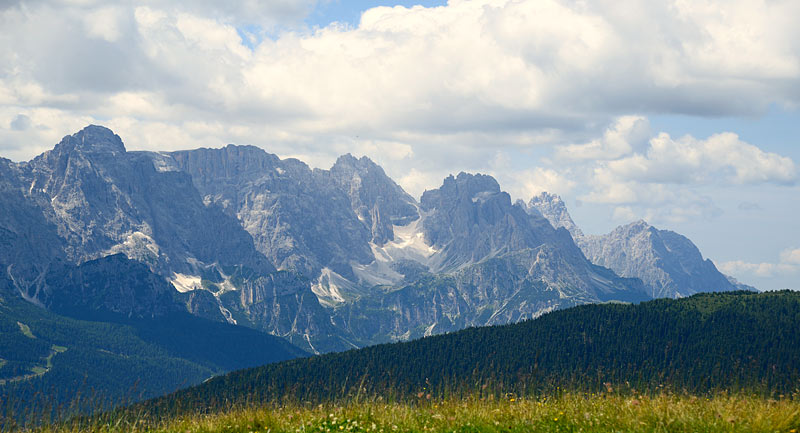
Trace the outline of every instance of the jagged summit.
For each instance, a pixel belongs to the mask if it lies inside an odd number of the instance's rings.
[[[487,192],[494,193],[502,192],[499,184],[494,177],[478,173],[474,174],[464,172],[460,172],[454,179],[452,175],[445,179],[443,183],[443,188],[446,189],[453,186],[461,190],[473,193]]]
[[[416,201],[386,174],[383,169],[366,156],[357,159],[349,153],[339,157],[335,163],[328,172],[318,171],[324,177],[328,177],[342,190],[346,192],[350,199],[352,208],[359,220],[363,222],[370,230],[372,234],[372,242],[378,245],[383,245],[387,242],[395,239],[394,232],[394,226],[404,226],[419,218]]]
[[[457,177],[451,175],[444,179],[440,188],[432,190],[426,190],[419,201],[425,211],[437,208],[456,206],[461,202],[465,203],[470,202],[474,203],[479,202],[483,203],[489,200],[498,202],[502,207],[511,206],[510,195],[501,191],[499,184],[493,177],[488,175],[460,172]]]
[[[636,277],[642,279],[649,288],[651,297],[681,297],[700,292],[734,290],[735,286],[729,282],[725,276],[721,274],[710,260],[703,258],[698,248],[687,238],[677,233],[667,230],[659,230],[642,219],[617,228],[604,236],[587,236],[581,239],[579,243],[586,256],[594,263],[611,268],[621,276]]]
[[[106,127],[98,125],[89,125],[73,135],[67,135],[54,147],[54,152],[59,153],[67,153],[75,150],[84,152],[99,153],[103,152],[118,153],[125,153],[126,150],[121,138],[110,129]]]
[[[365,155],[360,158],[355,157],[351,153],[347,153],[338,157],[333,167],[340,166],[349,166],[358,167],[362,169],[375,168],[382,169],[373,161]]]
[[[546,192],[542,192],[537,196],[532,197],[528,204],[528,209],[537,211],[543,216],[556,228],[562,227],[569,231],[574,239],[578,239],[584,235],[572,219],[568,211],[564,202],[560,196]]]
[[[274,172],[276,167],[280,165],[280,159],[275,155],[255,146],[229,144],[222,148],[202,148],[189,151],[181,151],[171,152],[167,154],[175,161],[177,169],[191,174],[195,183],[202,191],[204,186],[219,183],[223,178],[226,182],[234,182],[257,178],[269,172]]]
[[[594,264],[610,268],[622,277],[639,278],[646,284],[650,297],[677,297],[686,296],[699,292],[733,290],[736,286],[717,270],[711,261],[703,258],[699,250],[688,238],[668,230],[660,230],[642,219],[620,226],[605,235],[585,235],[573,222],[563,201],[558,195],[543,192],[529,200],[528,211],[543,215],[555,228],[562,227],[568,230],[587,258]]]

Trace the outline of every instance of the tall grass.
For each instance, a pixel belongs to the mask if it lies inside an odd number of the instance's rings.
[[[270,403],[230,408],[209,413],[189,413],[162,420],[144,413],[117,411],[90,418],[75,418],[65,422],[32,428],[30,432],[51,433],[82,432],[169,432],[230,433],[243,432],[294,433],[327,432],[350,433],[357,432],[380,433],[413,432],[719,432],[800,432],[800,395],[784,396],[774,399],[742,394],[734,395],[723,393],[707,397],[702,397],[664,392],[650,395],[610,393],[593,394],[566,392],[548,396],[519,398],[513,395],[480,397],[474,396],[462,399],[435,400],[422,391],[412,400],[400,402],[386,402],[380,397],[350,401],[339,404],[324,404],[298,403],[281,405]]]

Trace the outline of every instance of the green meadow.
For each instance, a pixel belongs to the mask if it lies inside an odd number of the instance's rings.
[[[719,394],[707,397],[671,394],[667,392],[651,395],[612,393],[594,394],[571,393],[535,398],[519,398],[512,396],[457,399],[438,401],[421,392],[414,401],[385,403],[380,397],[336,405],[293,404],[280,406],[268,405],[230,408],[206,413],[192,413],[161,419],[142,413],[111,413],[92,418],[74,419],[63,423],[33,428],[25,431],[47,433],[90,432],[236,433],[261,432],[275,433],[336,432],[367,432],[384,433],[407,432],[488,432],[777,432],[796,433],[800,427],[800,396],[781,396],[773,399],[756,396]]]

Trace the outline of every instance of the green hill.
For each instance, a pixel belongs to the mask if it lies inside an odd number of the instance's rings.
[[[623,304],[589,305],[553,312],[534,320],[511,325],[472,329],[403,343],[389,344],[295,360],[235,372],[147,403],[155,413],[203,409],[253,402],[282,401],[321,402],[376,394],[399,400],[429,392],[436,398],[450,398],[462,395],[514,393],[521,395],[560,390],[600,390],[620,386],[643,390],[669,389],[699,393],[726,390],[742,390],[766,393],[793,392],[800,386],[800,293],[787,291],[767,293],[737,292],[701,294],[679,300],[656,300],[637,305]]]

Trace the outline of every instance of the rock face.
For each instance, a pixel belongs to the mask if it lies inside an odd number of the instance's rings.
[[[187,292],[206,284],[219,288],[208,292],[211,296],[194,296],[187,308],[209,319],[237,323],[229,309],[231,298],[223,296],[228,291],[236,288],[230,280],[237,270],[245,269],[250,279],[250,291],[260,293],[260,299],[270,298],[271,287],[260,287],[258,282],[276,272],[271,260],[257,250],[252,237],[240,224],[238,219],[212,203],[207,205],[195,187],[189,174],[163,166],[164,158],[158,159],[149,153],[127,152],[120,138],[105,127],[91,126],[71,136],[67,136],[53,149],[24,164],[3,163],[0,198],[13,212],[3,213],[0,229],[0,241],[11,246],[2,253],[19,293],[32,302],[58,309],[59,290],[54,292],[53,275],[47,269],[65,264],[77,265],[102,257],[119,253],[144,264],[153,272],[172,282],[179,290]],[[68,304],[102,309],[103,302],[97,303],[99,293],[84,293],[72,284],[73,295],[85,297],[84,301],[72,300]],[[265,319],[262,314],[256,323],[244,322],[258,329],[280,335],[282,329],[269,327],[280,321]],[[136,273],[128,267],[120,265],[118,271],[108,264],[92,272],[108,272],[110,276],[120,273]],[[283,321],[289,312],[303,310],[283,297],[284,304],[280,312]],[[304,302],[317,302],[309,287],[305,287]],[[159,299],[158,285],[149,285],[151,299]],[[77,278],[86,270],[82,268],[64,271]],[[144,311],[129,309],[127,314],[146,315]],[[311,326],[302,322],[304,315],[298,318],[298,327]],[[159,313],[154,304],[145,302],[154,312]],[[115,313],[121,306],[117,305],[109,309]],[[325,317],[315,317],[326,326]]]
[[[711,261],[703,258],[699,250],[688,238],[671,231],[659,230],[643,221],[638,221],[618,228],[608,234],[601,236],[588,236],[581,239],[580,243],[587,257],[598,265],[609,267],[622,276],[638,277],[649,287],[651,297],[684,297],[700,292],[736,290],[724,275],[720,273]]]
[[[241,225],[252,237],[258,250],[270,259],[279,269],[291,269],[309,278],[319,275],[321,269],[327,267],[342,275],[352,276],[350,261],[365,264],[373,259],[368,243],[371,237],[370,230],[357,218],[352,209],[350,197],[322,176],[312,171],[306,164],[294,159],[282,160],[255,147],[230,145],[222,149],[200,149],[169,154],[171,166],[190,175],[207,204],[217,204],[230,216],[238,218]]]
[[[529,212],[543,215],[555,227],[563,227],[569,230],[586,257],[594,264],[609,268],[621,276],[641,279],[647,287],[648,295],[653,298],[668,297],[682,297],[701,292],[734,290],[738,287],[750,287],[731,282],[728,277],[720,273],[711,261],[703,258],[697,247],[687,238],[672,231],[660,230],[642,221],[618,227],[609,234],[598,236],[585,236],[572,220],[562,200],[558,196],[544,192],[529,202]]]
[[[50,263],[58,263],[66,260],[64,240],[59,236],[57,226],[53,223],[54,217],[47,195],[34,190],[24,183],[23,171],[11,161],[0,159],[0,224],[0,263],[5,265],[0,271],[6,271],[10,279],[14,281],[19,294],[29,300],[35,301],[35,291],[29,293],[29,288],[35,286],[45,273]]]
[[[385,174],[382,168],[366,157],[358,159],[348,154],[338,158],[330,171],[317,171],[323,178],[327,177],[342,191],[346,193],[350,199],[352,208],[359,220],[369,227],[372,234],[372,242],[378,245],[394,240],[393,225],[404,226],[419,218],[415,200]]]
[[[274,269],[263,256],[259,257],[249,236],[240,229],[237,222],[214,207],[205,206],[186,173],[157,171],[149,157],[138,153],[127,153],[121,140],[108,129],[91,125],[74,135],[65,137],[55,148],[20,166],[21,178],[31,196],[42,195],[46,200],[35,201],[43,208],[43,215],[50,220],[66,243],[65,254],[70,261],[78,263],[119,252],[148,264],[157,272],[167,275],[171,272],[192,272],[195,267],[215,263],[223,265],[243,264],[269,272]]]
[[[528,215],[520,206],[512,206],[509,194],[501,191],[498,183],[490,176],[461,173],[456,177],[451,176],[445,179],[441,188],[424,192],[420,202],[422,211],[427,214],[423,223],[425,238],[438,253],[432,262],[436,271],[447,271],[457,269],[465,264],[476,263],[482,259],[537,246],[545,242],[555,240],[555,232],[543,218]]]
[[[335,316],[337,324],[351,332],[359,344],[412,338],[474,326],[508,323],[534,317],[555,309],[584,303],[611,300],[641,301],[647,298],[640,280],[620,278],[608,269],[593,265],[587,261],[566,230],[553,228],[542,216],[529,214],[518,204],[512,205],[510,198],[490,176],[461,173],[456,177],[447,177],[440,188],[424,192],[420,203],[421,223],[417,225],[429,255],[418,255],[416,261],[428,271],[412,273],[399,284],[384,286],[338,309]]]
[[[534,211],[545,217],[550,222],[553,227],[557,228],[562,227],[569,231],[574,239],[582,238],[584,234],[572,219],[563,200],[557,195],[546,192],[542,192],[537,196],[532,197],[527,206],[532,212]]]

